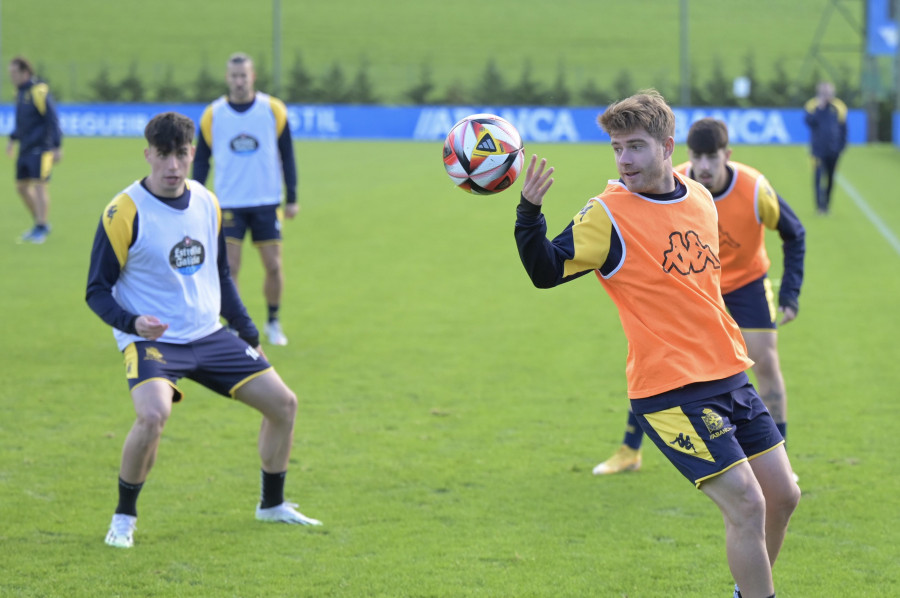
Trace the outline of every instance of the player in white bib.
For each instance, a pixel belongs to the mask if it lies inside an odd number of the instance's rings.
[[[284,284],[281,243],[281,223],[279,213],[283,186],[285,197],[284,216],[292,220],[298,212],[296,168],[286,106],[276,98],[255,90],[255,74],[252,60],[245,54],[239,53],[231,56],[227,64],[226,81],[228,85],[228,94],[217,99],[206,108],[201,118],[193,174],[193,178],[204,184],[210,171],[210,160],[214,159],[214,189],[222,205],[228,260],[232,278],[237,286],[241,263],[242,244],[249,229],[253,244],[258,247],[264,268],[264,294],[268,310],[267,322],[264,329],[269,342],[275,345],[286,345],[288,341],[280,323],[279,314]]]
[[[185,180],[193,157],[194,123],[187,117],[170,111],[153,117],[144,131],[148,146],[144,153],[151,170],[150,175],[130,185],[106,206],[97,229],[92,250],[86,298],[91,309],[110,325],[125,360],[125,372],[137,417],[123,447],[119,477],[119,500],[105,542],[114,547],[131,548],[137,519],[136,501],[155,459],[161,433],[174,405],[184,397],[176,383],[185,377],[257,409],[263,416],[259,439],[262,476],[261,500],[256,509],[256,519],[306,525],[321,525],[284,500],[284,484],[292,443],[297,399],[268,362],[259,344],[259,335],[244,306],[229,275],[218,199],[198,182]],[[219,321],[222,316],[239,336],[228,333]]]

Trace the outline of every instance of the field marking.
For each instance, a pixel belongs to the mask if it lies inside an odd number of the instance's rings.
[[[848,180],[841,175],[837,175],[836,180],[843,190],[847,192],[851,199],[870,221],[894,249],[897,254],[900,255],[900,241],[883,221],[868,204],[857,190],[850,184]]]

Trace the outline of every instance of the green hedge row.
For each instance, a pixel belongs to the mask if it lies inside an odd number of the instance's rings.
[[[568,82],[565,65],[559,64],[552,81],[542,81],[535,75],[531,64],[527,60],[518,73],[502,72],[494,61],[488,61],[479,76],[472,81],[455,81],[442,85],[436,83],[430,65],[422,67],[415,82],[406,89],[393,90],[391,97],[382,97],[376,89],[377,70],[365,61],[352,70],[336,61],[318,77],[312,74],[298,54],[283,79],[280,90],[273,90],[271,75],[264,65],[257,65],[257,88],[275,93],[287,103],[368,104],[434,104],[603,106],[635,92],[637,88],[628,71],[623,69],[612,81],[585,80],[577,89]],[[720,63],[715,63],[710,73],[692,72],[690,104],[696,106],[740,106],[797,107],[814,95],[816,84],[823,76],[816,70],[800,82],[779,64],[774,67],[774,77],[765,81],[758,79],[752,57],[747,57],[743,74],[750,82],[750,94],[745,98],[734,97],[732,77],[725,73]],[[148,82],[134,63],[122,80],[113,80],[107,67],[101,68],[87,84],[86,101],[107,102],[208,102],[225,92],[224,77],[217,69],[214,73],[206,64],[188,84],[176,84],[173,67],[167,66],[160,80]],[[859,107],[861,100],[858,86],[852,83],[852,73],[844,71],[835,82],[838,96],[852,107]],[[664,81],[655,86],[673,103],[682,104],[678,85]],[[64,100],[63,94],[56,91],[58,99]]]

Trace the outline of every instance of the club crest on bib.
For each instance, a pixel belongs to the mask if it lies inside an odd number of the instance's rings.
[[[247,154],[255,152],[260,146],[260,142],[255,138],[245,133],[241,133],[232,139],[229,145],[232,151],[237,154]]]
[[[184,275],[191,275],[198,271],[205,261],[206,253],[203,244],[185,235],[184,239],[174,246],[170,252],[169,258],[170,264],[175,270]]]

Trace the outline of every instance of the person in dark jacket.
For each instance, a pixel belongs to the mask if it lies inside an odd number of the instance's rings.
[[[21,241],[38,244],[43,243],[50,231],[48,216],[50,201],[47,185],[49,181],[52,165],[60,160],[62,135],[54,102],[47,84],[36,77],[29,61],[18,55],[9,62],[9,72],[11,80],[18,90],[15,118],[15,126],[7,146],[7,153],[11,158],[15,153],[15,147],[18,142],[18,156],[16,164],[16,184],[18,192],[33,218],[33,228],[23,234]]]
[[[827,214],[830,206],[833,182],[838,160],[846,145],[847,133],[846,119],[847,115],[847,107],[841,100],[835,97],[834,86],[828,82],[820,82],[817,88],[817,95],[806,103],[805,108],[806,112],[805,121],[810,130],[811,152],[815,162],[814,184],[816,205],[819,214]]]

